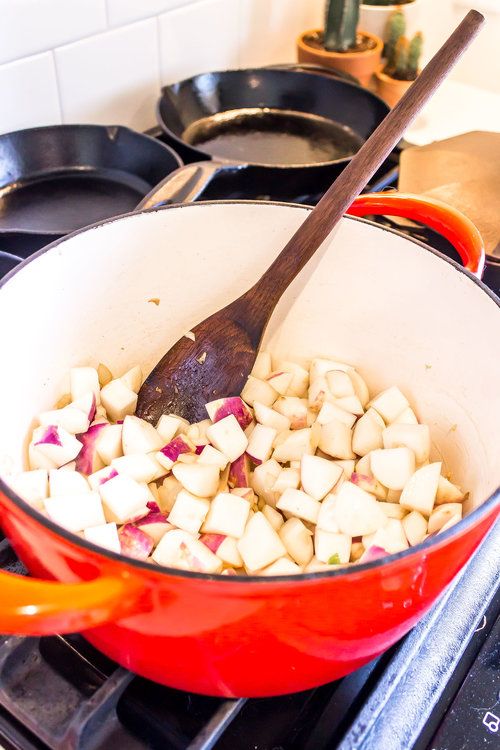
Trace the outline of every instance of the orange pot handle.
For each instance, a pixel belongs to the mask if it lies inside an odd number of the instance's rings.
[[[137,607],[138,587],[126,574],[121,577],[102,577],[89,581],[71,584],[35,579],[6,572],[0,572],[0,632],[5,634],[28,635],[47,635],[80,631],[117,619],[133,612]]]
[[[484,244],[479,231],[472,221],[459,211],[445,203],[435,199],[411,194],[392,192],[382,192],[358,196],[346,213],[353,216],[378,215],[399,216],[416,221],[429,227],[443,236],[451,242],[460,256],[464,266],[480,279],[484,270],[485,254]]]

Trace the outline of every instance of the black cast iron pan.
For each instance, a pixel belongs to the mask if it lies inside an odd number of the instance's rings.
[[[302,192],[317,192],[328,187],[389,111],[388,107],[379,97],[350,80],[311,67],[308,71],[287,67],[222,71],[201,74],[163,88],[157,109],[158,120],[166,141],[188,162],[213,161],[199,170],[200,181],[196,188],[191,169],[188,179],[190,192],[197,195],[206,190],[213,176],[228,171],[233,181],[235,173],[255,188],[255,194],[248,192],[248,198],[260,198],[264,184],[267,197],[283,200]]]
[[[182,165],[182,161],[170,147],[150,137],[121,126],[79,125],[60,125],[28,129],[0,135],[0,243],[3,250],[21,254],[28,239],[31,252],[67,233],[87,225],[134,209],[138,202],[162,179]]]

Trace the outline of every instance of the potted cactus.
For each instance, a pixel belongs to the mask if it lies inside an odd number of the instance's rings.
[[[404,13],[407,26],[407,34],[412,35],[420,28],[422,4],[423,0],[383,0],[362,0],[360,7],[360,26],[365,30],[378,36],[386,42],[386,33],[389,19],[393,13],[399,10]]]
[[[396,104],[418,75],[420,71],[419,65],[422,52],[423,40],[422,34],[418,31],[410,40],[405,36],[406,22],[403,13],[396,11],[389,20],[388,37],[384,50],[385,64],[382,69],[376,72],[377,88],[377,93],[392,107]]]
[[[299,62],[312,63],[346,72],[356,77],[362,85],[368,85],[375,70],[379,67],[383,48],[382,40],[375,35],[358,29],[359,11],[360,0],[330,0],[326,2],[325,25],[324,29],[314,29],[302,33],[297,40],[298,56]]]

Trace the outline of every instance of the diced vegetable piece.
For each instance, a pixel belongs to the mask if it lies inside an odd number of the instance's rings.
[[[365,475],[372,476],[371,467],[370,454],[368,453],[357,461],[355,464],[355,469],[356,473]]]
[[[33,446],[41,454],[50,460],[57,468],[71,461],[79,454],[82,449],[82,443],[61,427],[52,425],[36,428],[33,432],[33,436],[32,440]],[[53,468],[51,467],[39,467],[42,468]]]
[[[140,366],[134,366],[122,376],[120,377],[120,381],[131,391],[137,394],[141,386],[142,382],[142,371]]]
[[[112,522],[86,528],[83,530],[84,538],[88,541],[118,554],[121,553],[121,547],[116,524],[117,523]]]
[[[419,469],[407,480],[400,497],[400,504],[404,507],[410,510],[416,510],[426,516],[431,514],[434,504],[442,465],[441,462],[434,462]]]
[[[317,456],[303,455],[301,461],[301,481],[304,491],[316,500],[322,500],[334,487],[342,475],[342,468],[333,462]]]
[[[203,525],[203,532],[221,534],[238,539],[242,537],[245,529],[250,509],[250,503],[243,498],[231,493],[219,493],[212,501],[207,515]]]
[[[269,352],[258,352],[251,374],[254,377],[261,380],[265,380],[270,374],[272,370],[272,363],[271,356]]]
[[[309,564],[304,568],[304,573],[308,573],[329,571],[333,570],[332,565],[320,561],[315,557],[313,557]]]
[[[226,455],[232,463],[245,452],[248,444],[248,440],[234,415],[231,414],[217,422],[207,429],[207,436],[213,446]]]
[[[110,466],[108,466],[97,471],[92,474],[88,475],[87,480],[89,485],[92,490],[98,490],[99,486],[107,481],[119,475],[116,469]]]
[[[355,395],[354,387],[351,379],[345,371],[339,370],[331,370],[326,373],[326,379],[329,391],[336,399]]]
[[[399,505],[400,496],[401,498],[401,490],[396,490],[388,489],[387,492],[386,502],[391,503],[398,503]]]
[[[337,500],[337,496],[334,494],[330,494],[322,501],[317,521],[317,527],[331,533],[338,533],[340,530],[336,518],[336,511],[335,511]]]
[[[243,566],[243,561],[237,546],[237,540],[229,536],[226,536],[216,550],[215,554],[226,564],[239,568]],[[202,541],[203,537],[199,539]]]
[[[295,430],[299,430],[307,427],[307,422],[308,410],[307,401],[301,399],[297,397],[288,396],[278,398],[273,405],[273,410],[288,419],[290,423],[290,429]]]
[[[154,545],[152,538],[146,533],[132,524],[128,523],[121,528],[118,533],[120,544],[122,554],[135,559],[146,560],[149,556],[153,549]]]
[[[257,495],[265,500],[265,502],[273,506],[275,505],[275,497],[272,489],[279,475],[282,470],[280,465],[275,459],[271,459],[256,467],[252,475],[251,486]]]
[[[120,474],[126,475],[138,482],[148,483],[165,475],[166,471],[156,459],[153,455],[141,454],[131,455],[120,457],[112,460],[111,466],[117,470]]]
[[[279,536],[261,512],[257,512],[249,519],[243,535],[237,544],[238,550],[248,571],[254,572],[267,566],[286,554],[286,550]]]
[[[280,472],[276,480],[272,486],[271,490],[273,497],[275,503],[286,489],[290,488],[294,489],[298,489],[300,485],[300,470],[291,468],[283,468]]]
[[[307,394],[309,375],[308,371],[296,363],[288,361],[282,361],[278,363],[277,369],[280,371],[290,372],[292,375],[292,379],[288,387],[287,394],[285,395],[296,396],[302,398]]]
[[[387,495],[387,490],[374,477],[353,472],[350,477],[350,481],[362,489],[374,495],[378,499],[385,500]]]
[[[421,464],[429,459],[430,451],[430,433],[428,425],[398,424],[392,424],[384,429],[382,436],[384,448],[391,448],[406,447],[413,451],[415,458],[417,464]]]
[[[163,444],[166,444],[172,441],[177,434],[182,422],[181,418],[171,414],[167,415],[163,414],[160,418],[156,426],[156,430],[163,440]]]
[[[58,497],[48,498],[45,501],[45,508],[50,519],[69,531],[76,532],[80,532],[89,527],[104,524],[105,520],[101,500],[97,492],[89,492],[81,495],[73,494],[66,496],[59,495]]]
[[[464,494],[457,485],[452,484],[449,480],[442,476],[439,476],[438,485],[435,502],[435,505],[440,505],[446,503],[462,502],[464,499]]]
[[[255,463],[260,463],[267,460],[271,454],[273,446],[273,442],[278,432],[273,428],[264,426],[260,424],[256,424],[249,440],[246,451],[251,460]]]
[[[163,439],[151,424],[142,419],[132,415],[127,415],[124,419],[122,427],[122,443],[124,455],[144,453],[150,453],[156,451],[160,451],[164,444]]]
[[[156,459],[165,469],[170,470],[181,454],[194,452],[195,447],[193,443],[188,439],[186,435],[179,435],[154,455]]]
[[[265,568],[259,571],[257,575],[266,576],[277,576],[294,574],[298,574],[302,573],[302,568],[286,557],[281,557],[273,563]]]
[[[373,533],[385,525],[387,519],[375,498],[371,495],[350,482],[346,481],[341,486],[336,495],[336,500],[333,515],[340,531],[350,537],[360,536]]]
[[[385,524],[374,533],[370,535],[369,543],[363,535],[363,543],[367,549],[372,546],[381,547],[386,550],[388,554],[394,554],[408,548],[408,543],[404,529],[401,521],[393,518],[387,518]]]
[[[324,530],[316,528],[314,539],[314,547],[316,558],[321,562],[328,562],[334,554],[338,556],[338,564],[349,563],[351,548],[351,537],[341,533],[332,533]]]
[[[200,497],[207,498],[212,496],[217,492],[220,472],[218,466],[207,464],[186,464],[176,463],[172,470],[173,475],[177,478],[188,492]]]
[[[107,520],[116,522],[122,524],[128,521],[136,520],[148,514],[147,503],[149,499],[149,493],[146,487],[135,481],[130,476],[119,475],[99,485],[98,490],[103,502]],[[89,525],[98,525],[96,524],[86,524]]]
[[[204,544],[214,553],[216,553],[219,547],[227,537],[223,534],[211,533],[203,533],[200,537],[200,541]]]
[[[355,465],[355,461],[351,459],[346,459],[342,460],[337,460],[333,462],[342,468],[345,479],[349,480],[352,475],[354,471]]]
[[[403,447],[402,448],[380,449],[371,451],[370,456],[370,464],[372,473],[379,482],[386,487],[396,490],[401,490],[405,485],[415,470],[415,455],[410,449]]]
[[[33,507],[39,509],[43,509],[44,501],[49,495],[48,473],[46,469],[39,469],[35,470],[21,472],[5,477],[5,480],[9,485],[19,496]]]
[[[341,370],[347,372],[353,369],[351,366],[346,364],[324,358],[315,358],[311,361],[310,370],[310,379],[311,381],[319,377],[325,376],[327,372],[334,370]]]
[[[283,515],[282,517],[281,513],[271,506],[265,503],[262,512],[275,531],[279,531],[279,529],[283,526],[284,522]]]
[[[153,559],[160,565],[191,571],[209,573],[218,573],[222,571],[223,562],[200,541],[194,538],[187,532],[180,529],[175,529],[165,534],[152,554]]]
[[[158,489],[158,503],[162,512],[169,512],[173,506],[178,493],[182,490],[182,484],[172,475],[165,477],[162,484]]]
[[[97,441],[101,434],[107,429],[108,425],[106,422],[92,424],[86,432],[76,436],[83,446],[76,459],[76,470],[87,475],[94,473],[105,466],[97,451]]]
[[[408,407],[401,412],[396,419],[393,420],[391,424],[419,424],[416,416],[412,409]]]
[[[352,542],[351,547],[349,562],[355,562],[359,560],[365,551],[364,545],[360,542]]]
[[[398,520],[402,520],[408,515],[408,511],[404,508],[398,503],[385,502],[381,502],[380,507],[385,514],[389,518],[394,518]]]
[[[107,424],[104,428],[99,431],[95,443],[95,449],[100,459],[108,466],[114,459],[123,456],[122,441],[122,424]]]
[[[101,388],[106,385],[113,379],[113,375],[107,366],[100,362],[97,368],[98,381]]]
[[[285,511],[296,517],[313,523],[317,522],[320,509],[320,503],[301,490],[287,489],[280,497],[276,505],[278,510]]]
[[[306,566],[311,560],[314,553],[312,537],[310,531],[299,518],[290,518],[280,527],[278,532],[287,552],[299,566]]]
[[[50,497],[56,497],[60,495],[66,496],[79,495],[92,491],[85,477],[75,471],[68,471],[64,469],[51,469],[49,475]]]
[[[207,444],[200,453],[199,458],[199,464],[208,464],[216,466],[220,471],[224,470],[228,463],[228,458],[222,453],[210,445]]]
[[[350,428],[354,425],[356,418],[354,414],[350,413],[333,402],[325,401],[322,406],[317,416],[317,422],[322,425],[326,424],[335,419],[345,423]]]
[[[272,457],[277,461],[284,463],[294,460],[300,460],[304,454],[313,454],[311,427],[298,430],[294,430],[287,436],[283,442],[276,446]]]
[[[228,474],[228,483],[230,487],[246,487],[250,486],[250,462],[249,457],[245,454],[244,454],[231,463]]]
[[[284,371],[275,371],[270,374],[265,380],[282,396],[286,395],[293,378],[292,373]]]
[[[213,423],[218,422],[230,415],[234,416],[240,426],[243,430],[252,422],[253,416],[251,411],[240,397],[228,397],[215,400],[206,404],[205,407]]]
[[[326,424],[322,425],[319,443],[319,448],[325,453],[334,458],[343,459],[354,459],[355,457],[351,447],[352,433],[350,428],[344,422],[334,419]]]
[[[383,548],[378,546],[372,545],[363,553],[359,560],[360,563],[367,563],[381,558],[387,556],[388,552]]]
[[[291,423],[289,418],[279,413],[275,410],[265,405],[255,401],[253,407],[257,422],[265,426],[273,428],[278,432],[289,429]]]
[[[427,521],[423,515],[417,511],[412,511],[405,516],[402,520],[403,528],[407,539],[410,545],[414,546],[423,541],[427,533]],[[394,505],[395,508],[402,507]]]
[[[367,407],[366,406],[369,400],[369,391],[367,386],[364,380],[354,368],[347,370],[353,384],[355,394],[363,407]]]
[[[258,401],[269,407],[273,405],[278,396],[277,391],[266,381],[258,379],[254,376],[250,375],[241,393],[241,397],[247,404],[252,405],[256,401]]]
[[[431,514],[428,523],[428,533],[433,533],[439,531],[451,518],[458,517],[459,521],[462,517],[462,507],[461,503],[448,503],[439,505]]]
[[[461,520],[461,515],[457,514],[451,517],[441,528],[437,533],[441,533],[447,530],[457,523]]]
[[[352,444],[352,448],[355,453],[360,456],[364,456],[372,451],[383,447],[383,436],[384,424],[380,417],[373,409],[369,409],[357,422],[353,431]],[[382,421],[381,426],[378,420]]]
[[[134,414],[137,404],[137,394],[126,386],[121,379],[115,379],[103,387],[101,391],[101,401],[110,419],[116,422],[125,418],[125,416]]]
[[[62,428],[73,435],[87,431],[89,427],[90,421],[87,413],[77,408],[76,409],[72,403],[64,408],[43,412],[38,415],[39,424],[44,426],[55,425]]]
[[[404,410],[410,406],[406,398],[395,385],[378,394],[371,402],[371,405],[381,416],[387,424],[392,423]]]
[[[320,410],[324,403],[334,399],[328,387],[326,376],[322,376],[311,380],[309,385],[308,394],[308,404],[309,408],[317,412]]]
[[[210,507],[210,502],[203,498],[198,497],[183,489],[178,494],[168,517],[168,521],[179,528],[192,534],[198,533],[205,519]]]
[[[343,409],[349,413],[359,416],[363,415],[364,411],[363,407],[357,396],[353,395],[335,399],[334,403],[338,407]]]
[[[89,367],[76,367],[70,369],[70,388],[72,400],[74,401],[89,393],[95,394],[96,405],[100,404],[100,387],[98,374],[95,368]]]

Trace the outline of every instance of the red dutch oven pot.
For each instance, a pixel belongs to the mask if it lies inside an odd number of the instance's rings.
[[[30,635],[81,631],[92,644],[120,664],[145,677],[184,690],[220,696],[265,696],[307,689],[342,676],[369,661],[402,637],[423,615],[473,553],[499,513],[498,414],[500,303],[479,281],[485,256],[478,231],[463,215],[435,201],[408,196],[383,194],[361,197],[351,206],[350,215],[395,214],[424,222],[449,237],[468,271],[419,243],[359,218],[347,217],[284,295],[267,330],[264,346],[278,356],[302,360],[325,353],[358,366],[373,392],[396,382],[407,394],[422,420],[430,424],[433,443],[454,480],[471,492],[466,518],[448,530],[392,557],[322,573],[274,578],[212,576],[159,567],[110,553],[56,526],[0,482],[0,525],[35,579],[0,573],[0,632]],[[2,352],[0,453],[4,476],[25,466],[26,438],[36,413],[51,406],[66,388],[61,379],[71,365],[106,363],[117,373],[140,361],[146,371],[185,330],[247,289],[271,262],[310,210],[300,206],[244,202],[221,202],[169,207],[125,216],[75,233],[36,254],[3,280],[0,298]],[[159,306],[147,301],[159,297]]]

